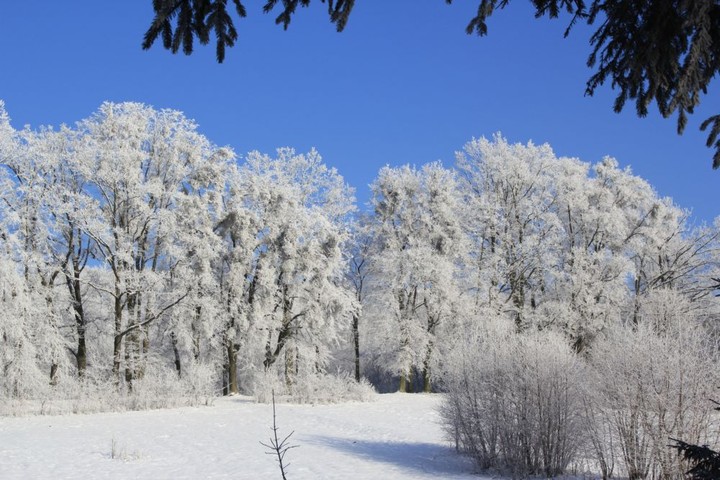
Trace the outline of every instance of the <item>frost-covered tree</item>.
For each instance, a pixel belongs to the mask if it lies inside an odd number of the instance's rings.
[[[268,308],[268,291],[273,287],[264,283],[268,281],[263,271],[267,250],[263,244],[264,219],[262,208],[258,203],[258,177],[253,175],[244,175],[235,170],[229,178],[228,196],[224,202],[220,217],[213,229],[220,242],[219,254],[212,264],[215,288],[212,297],[222,321],[220,329],[224,352],[224,370],[223,391],[227,394],[239,393],[238,380],[238,355],[250,363],[262,342],[257,331],[262,330],[263,310],[259,305],[264,302]],[[265,185],[270,191],[272,186]]]
[[[375,245],[372,260],[374,274],[372,279],[373,301],[377,303],[367,312],[373,317],[373,328],[390,372],[400,378],[400,391],[406,391],[414,369],[422,372],[424,391],[431,391],[432,371],[439,361],[438,350],[442,349],[443,331],[456,318],[455,311],[461,291],[458,285],[460,272],[458,266],[464,250],[464,238],[458,215],[460,200],[455,173],[434,162],[418,169],[407,166],[396,168],[385,167],[379,173],[378,178],[372,185],[375,216],[371,229]]]
[[[108,309],[113,327],[113,372],[117,377],[124,367],[126,382],[142,376],[150,346],[148,327],[181,302],[194,286],[176,278],[176,272],[192,259],[185,249],[184,237],[197,232],[184,230],[182,226],[192,226],[192,222],[184,222],[182,214],[196,215],[200,210],[185,211],[193,204],[195,195],[210,195],[218,181],[222,190],[223,167],[232,154],[228,150],[216,148],[197,132],[195,124],[178,112],[169,110],[157,111],[144,105],[132,103],[119,104],[105,103],[95,115],[80,124],[86,139],[81,152],[80,173],[87,181],[88,189],[96,200],[96,208],[86,216],[82,229],[94,242],[96,258],[107,268],[111,278],[110,284],[92,286],[109,297]]]
[[[484,308],[510,315],[520,331],[533,323],[536,310],[541,302],[549,272],[558,261],[560,225],[556,210],[557,194],[555,183],[555,171],[558,162],[549,146],[512,145],[499,136],[492,141],[485,139],[474,140],[465,145],[464,151],[457,154],[457,165],[462,177],[467,206],[466,227],[473,246],[472,265],[477,308]]]
[[[291,149],[280,149],[276,158],[252,152],[231,183],[226,206],[226,216],[216,227],[216,232],[223,237],[224,251],[217,275],[221,280],[222,304],[227,306],[226,329],[231,392],[237,387],[233,364],[238,351],[245,347],[244,359],[251,370],[257,370],[259,362],[266,371],[275,368],[278,360],[283,359],[281,370],[287,386],[291,388],[298,374],[319,372],[324,369],[330,347],[338,342],[356,305],[353,295],[342,283],[345,265],[343,249],[348,238],[347,220],[354,207],[353,193],[336,171],[325,166],[317,152],[297,154]],[[264,350],[259,357],[257,350],[261,345]]]
[[[2,224],[4,247],[8,259],[14,260],[16,268],[21,269],[24,282],[27,294],[33,303],[32,314],[25,320],[40,323],[35,327],[44,335],[37,335],[33,340],[39,353],[49,365],[49,378],[52,383],[56,382],[59,369],[67,365],[65,347],[60,330],[63,320],[63,300],[56,286],[57,282],[63,280],[62,270],[55,260],[54,238],[56,231],[53,212],[58,203],[56,196],[56,180],[52,155],[47,152],[49,143],[57,137],[52,131],[33,132],[27,129],[17,132],[10,127],[7,115],[0,104],[0,134],[3,138],[0,153],[2,184],[3,210],[0,220]]]
[[[629,200],[623,197],[628,193],[640,197],[642,190],[631,183],[624,192],[606,178],[605,172],[609,170],[638,181],[627,172],[618,171],[616,162],[609,158],[594,167],[574,159],[559,159],[557,179],[558,200],[556,209],[562,228],[557,268],[551,273],[552,281],[545,312],[547,323],[560,326],[569,338],[576,351],[583,351],[606,326],[620,320],[620,314],[628,303],[627,279],[633,273],[632,264],[627,257],[627,243],[632,234],[633,221],[628,210],[644,204],[635,198]]]
[[[634,292],[638,297],[657,289],[671,289],[681,291],[690,298],[697,300],[704,299],[713,289],[710,279],[712,270],[717,267],[718,241],[720,233],[716,227],[701,226],[693,228],[689,222],[689,212],[674,205],[669,198],[654,203],[649,217],[641,230],[641,234],[633,244],[631,259],[635,265]]]
[[[35,132],[25,129],[19,133],[19,149],[8,164],[18,183],[18,191],[33,181],[42,186],[43,194],[40,198],[45,226],[44,235],[35,235],[35,242],[44,242],[47,249],[46,262],[50,277],[44,282],[52,287],[56,297],[63,289],[68,293],[59,298],[61,304],[56,307],[67,317],[69,312],[71,318],[62,318],[61,323],[72,320],[74,333],[66,336],[69,343],[67,349],[74,358],[78,374],[82,376],[87,366],[87,349],[86,332],[88,321],[86,310],[86,286],[82,283],[81,277],[91,255],[92,243],[80,227],[84,213],[93,209],[94,201],[86,189],[86,180],[78,173],[78,144],[82,141],[76,131],[64,126],[57,130],[45,129]]]
[[[658,195],[647,182],[632,174],[629,168],[621,169],[615,159],[607,158],[593,166],[575,159],[555,157],[549,146],[511,145],[498,136],[492,142],[484,139],[471,141],[457,157],[467,211],[463,216],[468,237],[474,246],[468,264],[474,285],[476,311],[502,312],[513,317],[521,330],[530,326],[561,328],[578,351],[583,351],[604,328],[619,321],[625,311],[637,308],[641,295],[654,288],[681,288],[696,299],[706,297],[712,286],[710,279],[717,247],[717,232],[707,228],[689,229],[686,213]]]
[[[83,284],[83,273],[91,257],[93,244],[81,226],[84,213],[93,209],[94,202],[86,188],[86,180],[79,174],[75,164],[78,138],[70,128],[64,127],[59,132],[45,132],[44,139],[45,147],[44,156],[48,159],[52,177],[52,193],[49,207],[54,231],[52,242],[54,262],[59,268],[68,292],[75,329],[73,346],[68,348],[74,357],[79,377],[83,376],[88,365],[87,338],[87,330],[89,321],[87,309],[87,286]]]
[[[10,126],[8,117],[0,102],[0,157],[3,167],[0,171],[0,193],[4,201],[0,204],[0,371],[0,398],[31,398],[41,395],[53,379],[55,373],[47,370],[58,364],[56,358],[48,359],[47,353],[56,350],[46,342],[57,345],[57,331],[54,317],[50,315],[46,300],[52,292],[51,288],[38,288],[38,277],[33,271],[32,264],[44,275],[48,272],[42,255],[38,256],[35,246],[41,242],[35,237],[34,228],[42,230],[38,216],[32,221],[32,212],[37,215],[39,200],[35,195],[38,189],[26,184],[22,188],[17,173],[16,162],[23,153],[19,136]]]
[[[367,296],[370,279],[373,273],[371,259],[375,245],[370,230],[372,223],[372,217],[368,215],[362,215],[357,217],[351,225],[351,239],[349,243],[348,261],[349,265],[346,275],[346,279],[357,302],[358,308],[353,314],[352,323],[352,343],[355,379],[359,383],[361,379],[361,358],[360,335],[360,324],[362,316],[362,308],[363,302],[367,302]]]

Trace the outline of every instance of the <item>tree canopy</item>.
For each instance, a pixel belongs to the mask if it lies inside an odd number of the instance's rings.
[[[599,25],[590,40],[591,50],[587,62],[594,72],[586,83],[586,95],[593,95],[597,88],[608,82],[618,91],[613,108],[619,113],[629,99],[634,102],[638,116],[646,117],[650,105],[655,103],[661,115],[667,118],[677,113],[677,131],[682,135],[687,123],[687,115],[693,113],[714,76],[720,69],[720,5],[712,0],[644,0],[640,1],[624,0],[610,2],[575,0],[531,0],[537,17],[556,17],[567,13],[571,19],[565,33],[566,37],[577,21]],[[186,54],[192,54],[195,39],[205,45],[215,36],[217,62],[224,62],[226,48],[234,46],[238,36],[233,16],[228,10],[228,0],[152,0],[155,15],[142,43],[143,49],[149,49],[160,36],[164,47],[175,53],[181,50]],[[481,0],[476,13],[466,27],[467,33],[483,36],[488,33],[487,20],[494,12],[507,6],[511,0]],[[308,7],[312,0],[282,0],[267,0],[263,7],[265,14],[281,8],[274,22],[287,29],[298,7]],[[329,18],[339,32],[343,31],[355,4],[355,0],[319,0],[327,6]],[[720,168],[720,114],[707,118],[701,125],[701,130],[708,130],[707,146],[714,149],[713,168]],[[237,17],[247,17],[247,11],[241,0],[231,0]]]

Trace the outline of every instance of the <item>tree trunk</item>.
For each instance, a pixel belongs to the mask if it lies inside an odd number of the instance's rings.
[[[53,385],[53,386],[57,384],[57,376],[58,364],[54,362],[51,366],[50,371],[50,384]]]
[[[268,343],[266,345],[266,357],[264,361],[265,370],[268,370],[275,362],[285,346],[288,343],[292,340],[294,333],[293,329],[291,325],[294,318],[292,314],[292,300],[288,299],[288,288],[285,284],[283,287],[283,294],[282,305],[283,313],[282,326],[278,334],[276,345],[273,352],[271,345],[272,337],[272,331],[269,335]]]
[[[135,377],[134,373],[135,364],[134,359],[135,357],[134,352],[136,345],[135,336],[134,332],[126,336],[125,343],[125,382],[132,391],[132,383]]]
[[[422,373],[423,379],[423,392],[428,393],[432,392],[431,379],[431,363],[434,346],[433,340],[429,340],[427,345],[426,350],[425,358],[423,362],[423,369]],[[435,327],[440,320],[436,320],[430,322],[428,326],[428,332],[432,339],[434,337],[434,333]]]
[[[50,293],[51,286],[53,282],[44,277],[41,277],[41,284],[47,293],[46,294],[45,300],[49,316],[49,323],[53,331],[57,331],[58,329],[56,323],[53,301],[52,295]],[[58,359],[58,355],[54,347],[51,355],[52,359],[50,371],[50,385],[55,386],[57,383]]]
[[[66,282],[72,301],[73,314],[75,319],[77,338],[77,346],[75,354],[78,376],[83,378],[87,365],[86,328],[86,322],[83,303],[80,279],[81,269],[76,259],[72,260],[72,278],[68,277]]]
[[[275,362],[286,345],[291,339],[292,335],[292,331],[288,323],[284,324],[278,335],[277,343],[274,351],[271,346],[272,333],[271,332],[270,337],[266,345],[266,351],[264,363],[265,370],[268,370]]]
[[[117,382],[120,382],[121,353],[122,349],[122,311],[123,307],[121,299],[121,294],[119,289],[118,280],[116,283],[114,305],[114,335],[113,358],[113,375]]]
[[[85,335],[85,328],[84,326],[81,328],[78,327],[78,340],[76,356],[76,360],[78,372],[78,376],[83,378],[87,367],[87,351]]]
[[[148,327],[142,327],[139,332],[140,338],[138,348],[140,355],[139,364],[137,370],[138,378],[143,378],[146,370],[150,344],[149,341]]]
[[[125,344],[125,381],[132,389],[132,382],[136,377],[139,352],[139,345],[138,330],[137,326],[126,335]],[[127,299],[128,323],[128,329],[137,325],[137,293],[129,293]]]
[[[400,374],[399,389],[398,391],[401,393],[407,393],[407,380],[406,375],[404,372]]]
[[[361,378],[360,373],[360,359],[359,336],[359,315],[354,314],[352,327],[353,331],[354,350],[355,370],[355,380],[359,383]]]
[[[174,332],[171,332],[171,338],[174,356],[175,364],[176,371],[178,375],[178,379],[182,377],[182,373],[180,353],[179,353],[177,337]]]
[[[223,366],[222,387],[222,395],[224,396],[228,396],[229,394],[229,387],[228,382],[229,376],[228,371],[229,373],[229,364],[226,362]]]
[[[431,393],[432,389],[431,384],[431,375],[429,361],[426,360],[423,370],[423,393]]]
[[[228,358],[227,371],[228,378],[226,395],[235,395],[239,394],[237,374],[237,346],[230,340],[228,340],[226,345]]]
[[[286,386],[291,394],[294,385],[295,385],[297,373],[298,373],[298,353],[297,348],[292,345],[293,344],[288,344],[285,350],[285,376]]]
[[[119,384],[120,378],[121,354],[122,346],[122,336],[119,334],[114,335],[113,358],[113,375]]]
[[[197,306],[195,312],[195,321],[191,325],[192,338],[193,350],[193,356],[196,361],[199,360],[200,354],[200,346],[201,338],[200,333],[196,327],[195,322],[201,322],[201,306]]]

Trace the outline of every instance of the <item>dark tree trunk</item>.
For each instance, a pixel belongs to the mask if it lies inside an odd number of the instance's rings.
[[[122,347],[122,308],[123,310],[119,287],[116,285],[114,304],[114,334],[113,357],[113,375],[118,383],[120,380],[120,371]]]
[[[80,269],[76,262],[73,264],[73,278],[67,278],[67,285],[72,298],[74,318],[75,316],[76,329],[78,337],[77,342],[77,348],[75,354],[79,378],[83,376],[87,367],[86,327],[86,321],[84,311],[80,280]]]
[[[272,333],[266,345],[266,353],[264,363],[265,370],[269,369],[274,364],[286,345],[293,338],[293,330],[291,326],[292,320],[290,309],[285,309],[282,328],[278,334],[277,342],[274,350],[272,349],[271,344]]]
[[[224,396],[228,396],[229,392],[229,387],[228,382],[229,374],[228,376],[229,366],[227,362],[223,366],[222,388],[222,395]]]
[[[131,293],[127,295],[128,328],[136,327],[126,335],[125,342],[125,381],[132,389],[132,381],[136,378],[138,357],[139,357],[139,343],[136,313],[137,303],[137,293]]]
[[[359,317],[356,313],[353,317],[353,327],[352,325],[353,333],[354,348],[355,372],[355,380],[359,383],[361,378],[360,373],[360,358],[359,335]]]
[[[182,371],[180,353],[179,353],[177,337],[174,332],[171,332],[171,337],[173,349],[175,364],[176,371],[180,379],[182,376]]]
[[[199,331],[195,328],[195,321],[191,324],[192,337],[193,349],[193,356],[196,361],[200,358],[200,345],[201,339]],[[197,305],[195,313],[195,320],[199,324],[201,320],[202,307]]]
[[[78,377],[83,377],[85,373],[87,366],[87,351],[85,333],[85,328],[83,325],[82,329],[78,328],[78,340],[76,356],[76,361],[78,372]]]
[[[226,347],[228,359],[227,370],[228,379],[226,395],[234,395],[239,393],[237,374],[237,354],[238,346],[228,339]]]

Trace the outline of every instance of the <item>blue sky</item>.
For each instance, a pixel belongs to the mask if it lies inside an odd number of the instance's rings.
[[[271,153],[278,147],[291,146],[302,152],[313,147],[355,187],[360,203],[368,201],[369,185],[382,165],[417,164],[440,160],[451,166],[455,152],[473,137],[490,136],[499,131],[511,142],[550,143],[557,154],[595,163],[608,154],[650,182],[660,194],[693,211],[697,220],[709,222],[720,213],[720,205],[715,196],[720,173],[710,169],[712,151],[705,147],[705,135],[697,129],[703,119],[716,112],[720,97],[716,91],[705,97],[682,137],[675,134],[675,120],[664,120],[653,111],[646,119],[637,119],[632,104],[621,114],[612,113],[614,94],[608,86],[593,97],[584,97],[585,82],[592,72],[585,66],[591,30],[581,25],[565,40],[563,34],[568,18],[535,20],[529,2],[516,2],[491,18],[488,37],[467,36],[463,31],[480,0],[457,1],[448,7],[443,0],[359,0],[344,33],[337,34],[327,18],[326,5],[314,0],[309,8],[299,9],[286,33],[273,22],[275,16],[262,14],[262,1],[246,0],[249,17],[237,22],[240,37],[237,46],[228,50],[224,64],[215,64],[214,46],[198,47],[192,56],[173,55],[158,44],[146,52],[139,47],[152,15],[151,0],[104,2],[93,0],[8,2],[0,15],[0,93],[15,127],[69,124],[91,115],[103,101],[140,101],[158,108],[176,108],[197,121],[201,132],[218,145],[230,145],[241,155],[253,149]]]

